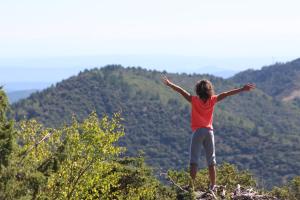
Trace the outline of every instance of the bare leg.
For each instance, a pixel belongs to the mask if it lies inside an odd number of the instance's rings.
[[[191,163],[190,166],[190,175],[193,181],[195,180],[197,172],[197,164],[193,163]]]
[[[191,163],[190,166],[190,171],[191,181],[189,185],[193,188],[191,189],[194,190],[194,182],[196,177],[197,171],[197,164],[193,163]]]
[[[213,165],[215,164],[211,165],[208,167],[209,171],[209,175],[210,183],[211,186],[215,186],[216,184],[216,174],[215,165]]]

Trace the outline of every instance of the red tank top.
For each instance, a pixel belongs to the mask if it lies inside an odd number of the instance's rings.
[[[191,119],[191,125],[192,131],[194,131],[198,128],[206,128],[213,129],[213,115],[214,107],[217,101],[217,95],[213,95],[215,96],[212,96],[205,102],[197,96],[192,96],[192,100],[191,102],[192,106]]]

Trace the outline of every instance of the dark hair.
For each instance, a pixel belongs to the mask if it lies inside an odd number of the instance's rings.
[[[203,100],[203,101],[207,101],[213,94],[214,96],[214,89],[212,83],[208,80],[204,79],[199,81],[198,81],[195,87],[195,91],[199,98]]]

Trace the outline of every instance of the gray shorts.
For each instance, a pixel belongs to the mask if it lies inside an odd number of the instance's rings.
[[[216,163],[215,148],[214,139],[214,135],[213,130],[206,128],[198,128],[192,135],[191,139],[190,152],[190,163],[193,164],[199,164],[199,160],[201,152],[201,146],[203,146],[205,152],[207,164],[208,166],[215,165]]]

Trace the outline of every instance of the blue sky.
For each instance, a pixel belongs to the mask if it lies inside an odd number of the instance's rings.
[[[81,66],[101,65],[119,62],[119,64],[130,65],[143,65],[150,68],[166,69],[170,71],[182,71],[186,69],[190,72],[203,68],[214,67],[233,70],[242,70],[248,68],[256,68],[279,61],[285,62],[299,57],[300,35],[300,2],[295,0],[253,0],[249,1],[233,0],[220,1],[214,0],[210,1],[192,0],[181,1],[177,0],[86,0],[54,0],[48,1],[28,0],[24,1],[18,0],[0,1],[0,67],[26,67],[37,66],[41,68],[46,67],[45,60],[50,60],[55,64],[50,67],[70,67],[75,66],[74,62],[65,63],[64,58],[77,57]],[[81,58],[90,56],[99,57],[98,61],[90,62]],[[147,59],[152,61],[147,65]],[[109,59],[100,59],[104,57]]]

